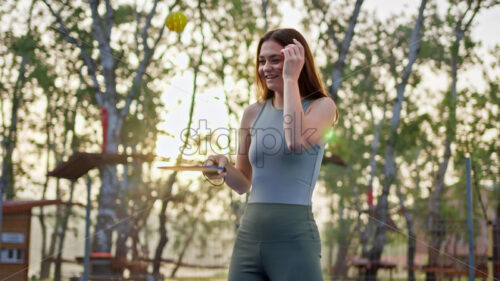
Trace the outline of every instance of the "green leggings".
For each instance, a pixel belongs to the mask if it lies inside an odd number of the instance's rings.
[[[229,269],[228,281],[323,281],[321,269],[321,244],[318,230],[312,214],[311,206],[286,204],[264,203],[249,203],[247,207],[240,227],[237,236]]]

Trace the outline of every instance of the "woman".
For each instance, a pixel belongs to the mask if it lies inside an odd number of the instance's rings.
[[[326,93],[316,67],[310,50],[303,36],[295,29],[278,29],[267,32],[259,41],[257,52],[256,78],[259,101],[245,109],[241,122],[239,149],[234,167],[225,155],[213,155],[208,157],[205,165],[217,165],[226,169],[218,174],[205,174],[210,179],[224,178],[228,186],[243,195],[251,189],[250,199],[237,234],[229,271],[229,281],[256,281],[260,280],[283,281],[310,281],[323,280],[320,263],[321,245],[318,230],[311,211],[311,197],[318,176],[325,145],[324,134],[336,121],[338,113],[334,102]]]

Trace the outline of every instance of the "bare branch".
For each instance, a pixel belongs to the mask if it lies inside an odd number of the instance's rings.
[[[262,0],[261,6],[261,10],[262,10],[265,23],[264,30],[266,32],[268,31],[269,21],[268,23],[267,9],[269,2],[269,0]]]
[[[150,27],[152,18],[156,10],[158,0],[155,0],[153,6],[151,10],[147,16],[145,25],[142,32],[142,35],[144,50],[145,51],[149,50],[149,46],[147,44],[147,31],[149,28]]]
[[[112,7],[110,3],[110,0],[107,0],[105,1],[106,5],[106,25],[105,36],[108,42],[110,41],[111,33],[112,28],[114,23],[113,20],[113,11]]]
[[[141,34],[143,47],[144,56],[137,70],[133,79],[132,85],[128,92],[125,103],[124,107],[120,110],[120,116],[124,117],[128,114],[130,106],[134,98],[139,91],[140,86],[143,80],[143,76],[146,72],[146,69],[148,65],[156,47],[156,42],[152,49],[148,47],[147,40],[147,31],[150,27],[152,18],[156,10],[158,0],[155,0],[153,6],[146,19],[146,23]],[[159,35],[157,41],[159,41],[163,33],[164,25],[163,25]],[[139,25],[139,15],[138,20],[137,25]]]
[[[22,57],[22,61],[19,69],[18,78],[15,85],[12,100],[12,107],[11,112],[12,116],[8,134],[8,149],[13,151],[14,147],[11,145],[17,143],[17,136],[16,132],[17,130],[18,110],[22,101],[23,101],[23,97],[24,91],[21,90],[26,82],[26,68],[29,61],[28,55],[25,52]]]
[[[481,0],[479,0],[477,3],[476,7],[474,9],[470,18],[466,24],[463,29],[464,32],[468,30],[474,19],[481,7]],[[465,18],[465,13],[464,16]]]
[[[165,25],[164,24],[160,30],[159,34],[156,40],[155,41],[154,46],[153,44],[153,49],[157,49],[156,48],[160,40],[161,39],[165,29]]]
[[[115,70],[117,61],[114,57],[112,48],[110,44],[110,37],[106,35],[106,31],[104,30],[103,21],[101,17],[98,12],[99,0],[89,0],[89,2],[91,9],[93,21],[92,25],[94,38],[98,43],[100,54],[101,65],[103,70],[102,71],[104,78],[106,90],[105,91],[111,100],[112,104],[116,102],[116,83]],[[108,26],[107,30],[111,31],[112,26],[109,26]],[[112,21],[107,24],[112,25]],[[112,9],[109,5],[108,9]]]
[[[404,91],[410,75],[412,67],[418,56],[418,51],[420,47],[420,32],[424,18],[423,14],[427,1],[428,0],[422,0],[419,10],[418,16],[412,32],[410,44],[409,60],[407,64],[403,70],[401,83],[398,86],[398,100],[403,97]],[[399,119],[392,124],[391,128],[395,129],[399,123]]]
[[[358,18],[363,0],[357,0],[355,6],[353,13],[349,21],[348,29],[342,43],[342,52],[348,53],[347,52],[349,48],[350,44],[350,43],[354,35],[354,29],[357,22],[357,18]]]
[[[139,91],[140,86],[143,80],[143,74],[147,73],[146,72],[146,69],[149,63],[150,59],[153,54],[154,50],[153,49],[149,49],[144,51],[144,57],[139,66],[133,79],[132,85],[128,92],[126,99],[125,106],[121,109],[120,114],[121,117],[125,117],[128,114],[130,106],[134,98],[137,94]]]
[[[94,29],[94,33],[93,33],[100,46],[100,49],[107,46],[104,46],[109,42],[106,37],[104,31],[102,19],[99,14],[98,10],[99,0],[88,0],[89,4],[91,8],[91,12],[93,21],[92,28]]]
[[[341,48],[341,45],[336,36],[336,34],[333,28],[333,24],[331,23],[327,23],[328,33],[330,37],[334,43],[338,50],[342,49]],[[322,21],[325,22],[326,22],[326,12],[322,11],[321,10],[322,14]],[[315,2],[317,1],[312,1]]]
[[[2,97],[4,96],[0,94],[0,115],[2,122],[1,120],[2,136],[3,136],[7,130],[6,127],[6,123],[5,123],[7,118],[4,117],[4,111],[5,113],[4,106],[4,101],[6,101],[9,99]],[[0,66],[1,71],[0,72],[0,79],[2,79],[2,81],[5,74],[4,73],[5,69],[7,68],[4,60],[2,60]],[[5,92],[5,88],[1,82],[0,84],[0,93],[1,93]]]
[[[338,49],[340,50],[341,48],[341,44],[339,40],[337,39],[336,34],[333,28],[333,24],[329,23],[328,25],[327,23],[328,28],[328,32],[330,36],[337,48]],[[324,8],[320,2],[318,1],[320,0],[312,0],[314,7],[321,11],[321,12],[323,16],[323,21],[327,22],[326,21],[326,17],[328,10],[328,8]]]
[[[139,91],[140,85],[142,84],[144,77],[143,75],[146,74],[146,70],[150,62],[151,57],[153,56],[159,41],[161,40],[163,34],[165,29],[165,25],[163,24],[152,48],[147,47],[147,29],[150,25],[152,17],[156,8],[157,0],[156,0],[152,9],[148,15],[147,21],[142,33],[143,42],[144,50],[144,56],[137,70],[133,79],[132,85],[127,94],[127,95],[124,107],[121,110],[120,114],[123,118],[128,114],[130,106],[134,98]],[[168,8],[171,10],[180,2],[177,0]],[[139,17],[138,19],[138,25],[139,23]]]
[[[136,48],[136,52],[138,52],[139,48],[139,28],[141,16],[138,10],[137,3],[137,1],[135,1],[134,4],[134,6],[136,14],[136,26],[134,38],[135,38]]]
[[[65,37],[68,42],[76,46],[80,49],[82,58],[83,58],[93,82],[93,86],[96,92],[96,98],[100,106],[103,106],[102,94],[97,78],[96,70],[94,62],[90,55],[80,43],[79,41],[70,35],[61,18],[59,13],[54,11],[52,7],[46,0],[42,0],[49,9],[52,14],[56,19],[60,26],[59,29],[53,28],[60,33]]]

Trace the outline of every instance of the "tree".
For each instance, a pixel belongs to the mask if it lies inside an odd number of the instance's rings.
[[[45,149],[46,165],[45,180],[43,184],[41,200],[45,200],[49,188],[49,178],[47,174],[53,167],[53,163],[61,162],[69,154],[73,153],[82,146],[92,144],[93,140],[83,132],[77,132],[76,125],[77,116],[85,116],[86,121],[90,124],[95,121],[92,112],[85,110],[87,104],[91,103],[92,91],[83,81],[82,67],[84,63],[70,51],[66,50],[64,44],[67,42],[60,42],[53,40],[50,45],[38,47],[44,54],[43,61],[37,62],[41,70],[37,79],[38,85],[42,90],[44,95],[38,98],[45,99],[45,122],[34,126],[30,129],[46,133],[44,139],[34,138],[31,142],[40,149]],[[48,278],[52,262],[56,260],[56,270],[55,279],[59,279],[61,274],[61,264],[65,235],[69,225],[69,217],[72,213],[71,206],[75,184],[70,184],[68,198],[65,198],[60,179],[56,179],[56,195],[58,199],[69,200],[65,206],[56,206],[56,219],[50,239],[46,239],[48,235],[47,227],[50,221],[46,220],[44,209],[40,209],[39,219],[42,230],[42,238],[40,279]],[[76,85],[71,81],[79,81]],[[51,241],[47,248],[47,240]],[[71,63],[59,63],[63,61]]]
[[[2,63],[2,74],[0,88],[2,91],[2,101],[1,105],[2,121],[2,139],[1,144],[3,157],[0,181],[0,199],[2,199],[4,192],[7,199],[11,199],[15,197],[15,185],[13,155],[17,144],[17,135],[19,119],[19,114],[23,104],[27,101],[24,88],[26,84],[30,80],[37,74],[35,60],[35,51],[38,39],[36,32],[33,32],[32,20],[32,14],[35,1],[32,1],[29,10],[29,14],[26,24],[26,33],[20,36],[16,36],[13,32],[7,32],[2,34],[4,37],[2,41],[9,47],[3,54]],[[18,25],[23,23],[11,22],[10,25]],[[6,101],[11,101],[5,105]],[[10,105],[10,109],[5,108]],[[5,122],[9,119],[9,123]]]
[[[210,24],[213,38],[217,43],[217,48],[212,47],[208,51],[213,61],[208,64],[214,66],[214,72],[224,91],[224,102],[226,106],[228,119],[227,128],[238,128],[240,119],[239,113],[251,102],[251,89],[255,58],[251,48],[253,43],[259,39],[258,35],[267,32],[269,25],[268,7],[271,11],[271,20],[280,17],[276,10],[276,3],[262,0],[260,12],[251,1],[241,1],[213,1],[210,5],[219,6],[224,5],[224,11],[218,11],[212,7],[211,12],[212,16],[206,19]],[[231,211],[234,218],[235,231],[237,231],[245,207],[248,201],[249,193],[245,194],[243,201],[232,189],[228,189]],[[206,153],[226,153],[230,159],[237,154],[238,139],[232,140],[228,132],[226,149],[221,147],[216,142],[214,151]],[[264,28],[260,28],[255,21],[261,11],[264,19]],[[228,29],[227,26],[234,26],[236,30],[246,30],[246,32],[236,32],[232,29]],[[239,41],[245,44],[233,44]],[[209,136],[213,138],[219,136]]]
[[[396,174],[396,167],[394,151],[398,134],[397,131],[400,121],[400,115],[406,86],[408,82],[414,62],[416,61],[419,48],[420,32],[424,16],[423,14],[427,1],[422,0],[419,10],[418,16],[412,32],[409,47],[408,61],[402,73],[400,81],[397,86],[397,99],[394,103],[388,142],[386,146],[383,187],[382,193],[378,198],[377,206],[375,212],[375,216],[378,222],[374,237],[373,243],[370,252],[370,262],[379,262],[385,242],[387,228],[386,227],[388,203],[388,196],[391,186],[394,181]],[[375,280],[377,273],[377,267],[372,267],[366,271],[365,280]]]
[[[450,159],[452,156],[451,146],[456,138],[456,126],[457,90],[458,70],[462,65],[470,50],[471,44],[466,43],[471,41],[466,36],[473,21],[478,12],[487,5],[486,1],[478,1],[468,1],[465,10],[460,9],[460,3],[453,1],[450,2],[450,6],[448,11],[447,22],[453,29],[453,38],[449,47],[450,53],[450,57],[445,60],[449,63],[451,80],[450,89],[446,92],[445,102],[447,109],[447,119],[445,124],[446,132],[446,136],[444,142],[444,154],[441,162],[439,166],[439,170],[434,180],[433,189],[429,198],[429,202],[428,206],[430,214],[429,219],[429,227],[430,239],[428,253],[429,255],[428,266],[437,266],[441,244],[444,238],[445,232],[445,227],[442,215],[442,210],[441,201],[445,186],[444,181]],[[436,280],[436,274],[429,271],[426,275],[426,280]],[[465,38],[465,55],[460,54],[461,45]]]
[[[197,96],[214,85],[219,86],[222,79],[229,121],[230,124],[236,110],[249,101],[240,96],[246,89],[240,91],[234,90],[230,93],[225,91],[226,80],[232,80],[235,84],[239,83],[244,85],[250,82],[241,80],[249,77],[247,66],[252,57],[244,55],[255,37],[254,32],[256,28],[255,23],[245,15],[245,10],[251,6],[247,3],[239,1],[199,1],[193,5],[194,14],[190,18],[196,25],[196,32],[200,37],[193,36],[186,52],[190,58],[190,69],[193,73],[193,86],[186,128],[182,133],[183,144],[175,161],[178,165],[184,161],[185,154],[189,154],[188,149],[200,149],[200,143],[190,143],[191,133],[196,133],[195,139],[204,139],[200,132],[195,132],[192,127],[194,118],[194,110],[198,105]],[[165,188],[162,192],[162,204],[159,217],[160,223],[160,239],[156,249],[154,259],[153,274],[159,273],[162,254],[169,240],[167,233],[167,206],[174,195],[173,187],[176,182],[177,173],[173,172],[167,179]],[[213,151],[204,151],[196,150],[205,157],[205,153],[221,153],[224,149],[218,149],[209,139],[208,143]],[[230,11],[231,17],[225,17],[226,11]],[[212,135],[206,136],[211,139],[218,136]],[[227,148],[231,154],[230,143]],[[220,7],[224,7],[226,9],[221,12]],[[216,42],[219,44],[209,44],[209,42]],[[242,55],[234,56],[238,53]]]
[[[357,0],[351,13],[347,10],[351,9],[351,3],[347,1],[333,5],[320,0],[303,2],[308,14],[302,22],[306,29],[316,26],[320,27],[319,43],[318,47],[323,46],[327,57],[327,65],[321,70],[325,77],[330,77],[326,81],[330,85],[330,94],[336,102],[339,102],[338,94],[343,78],[348,59],[348,55],[355,32],[355,29],[360,13],[363,0]],[[345,277],[347,269],[347,262],[344,256],[347,254],[350,242],[348,229],[350,224],[344,214],[344,208],[346,207],[348,194],[339,192],[334,185],[328,184],[329,188],[339,194],[339,208],[338,210],[341,230],[334,235],[327,235],[330,237],[336,237],[339,248],[336,259],[335,266],[330,263],[332,278]],[[344,34],[343,38],[339,40],[339,34]],[[337,54],[336,61],[333,60],[334,56],[333,54]],[[349,176],[354,176],[349,168]],[[331,251],[334,243],[330,243],[330,249]],[[345,179],[353,181],[352,177]]]
[[[32,1],[28,13],[26,33],[18,37],[13,33],[11,28],[8,32],[2,34],[2,41],[6,43],[7,49],[2,50],[0,80],[0,89],[1,99],[0,106],[2,137],[1,141],[2,157],[2,162],[0,178],[0,237],[2,234],[3,204],[4,192],[7,199],[11,199],[15,197],[15,180],[13,155],[18,142],[18,125],[20,118],[20,111],[23,104],[27,102],[25,87],[37,73],[38,69],[35,62],[36,58],[35,51],[38,39],[36,32],[33,32],[32,20],[32,14],[35,1]],[[7,11],[13,11],[16,5],[7,8]],[[14,21],[10,22],[11,26],[20,24]],[[4,108],[10,105],[10,109]],[[9,119],[9,124],[5,121]],[[0,249],[2,241],[0,240]]]
[[[339,5],[341,7],[335,7],[335,10],[339,10],[341,12],[334,14],[333,11],[333,6],[328,5],[321,0],[315,0],[313,1],[304,1],[309,14],[315,13],[319,13],[319,23],[309,23],[316,17],[310,17],[305,20],[306,25],[315,24],[326,23],[326,31],[321,31],[320,37],[324,40],[325,47],[334,44],[337,54],[337,59],[333,65],[330,80],[331,85],[330,89],[330,93],[334,100],[338,103],[338,92],[341,87],[346,60],[348,55],[352,40],[355,34],[355,29],[363,2],[363,0],[357,0],[354,5],[353,13],[345,13],[342,11],[352,4],[348,1]],[[339,33],[345,33],[342,40],[339,39]],[[349,15],[348,20],[342,15]]]
[[[63,19],[64,9],[71,9],[68,2],[63,2],[60,9],[56,10],[49,1],[43,0],[59,25],[58,32],[70,43],[81,51],[81,57],[85,61],[86,69],[95,93],[95,100],[98,106],[107,112],[108,120],[108,129],[105,137],[106,141],[103,152],[113,154],[119,152],[120,139],[125,119],[129,113],[132,106],[140,94],[140,90],[149,67],[154,58],[165,28],[163,24],[159,27],[153,23],[153,18],[157,14],[158,0],[148,5],[149,11],[143,16],[142,10],[136,6],[126,5],[114,5],[108,0],[101,5],[101,1],[95,0],[89,1],[90,15],[92,22],[92,38],[97,44],[97,49],[85,38],[80,38],[67,28],[67,23],[72,19]],[[101,183],[99,198],[99,211],[92,248],[96,252],[111,252],[113,226],[116,216],[116,202],[118,197],[119,181],[116,165],[105,165],[99,167]],[[131,64],[135,67],[133,72],[129,71],[128,64],[124,63],[126,52],[128,58],[133,57],[136,62]],[[131,41],[136,42],[135,51],[123,47],[122,41],[127,42]],[[95,268],[93,272],[111,273],[111,267],[104,267],[100,269]],[[134,14],[139,18],[134,30],[129,19]],[[175,1],[166,7],[169,12],[179,3]],[[128,11],[126,18],[116,18],[122,11]],[[129,36],[116,36],[121,33]],[[104,14],[100,14],[101,8]],[[129,76],[133,76],[130,82]]]

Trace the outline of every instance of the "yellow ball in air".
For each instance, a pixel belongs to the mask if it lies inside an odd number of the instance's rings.
[[[169,30],[174,31],[179,33],[182,32],[185,27],[187,23],[187,19],[183,13],[181,12],[174,12],[169,15],[166,20],[165,23],[166,26]]]

